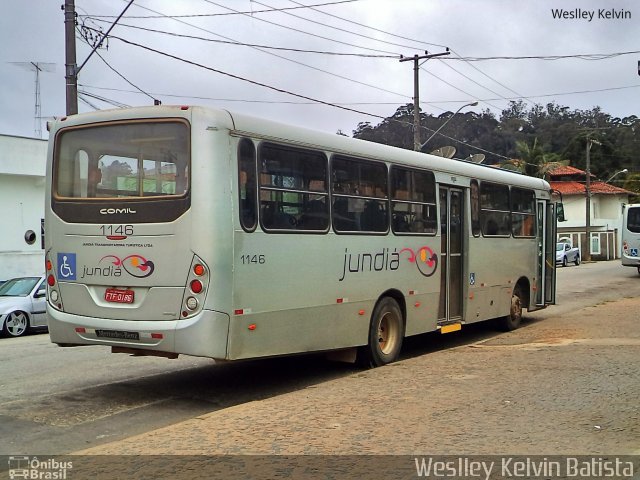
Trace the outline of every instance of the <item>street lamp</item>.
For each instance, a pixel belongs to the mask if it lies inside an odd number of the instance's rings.
[[[613,174],[605,183],[609,183],[612,179],[618,175],[623,173],[627,173],[628,171],[628,169],[626,168]]]
[[[439,132],[443,129],[444,125],[445,127],[449,121],[463,109],[469,106],[476,106],[478,105],[478,101],[474,101],[466,104],[462,106],[450,117],[436,130],[434,132],[425,142],[421,144],[420,149],[421,150],[425,147],[428,142]]]

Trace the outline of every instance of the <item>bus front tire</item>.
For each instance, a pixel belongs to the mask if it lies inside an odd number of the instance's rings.
[[[401,350],[404,334],[404,324],[402,312],[396,300],[390,297],[384,297],[376,306],[373,312],[371,319],[368,338],[368,344],[358,348],[357,363],[364,368],[372,368],[388,364],[397,360]]]
[[[501,330],[506,331],[511,331],[517,329],[520,325],[522,319],[523,305],[523,297],[520,288],[516,287],[512,293],[510,311],[509,315],[500,318],[498,324]]]

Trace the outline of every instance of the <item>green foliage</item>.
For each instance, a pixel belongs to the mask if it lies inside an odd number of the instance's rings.
[[[449,119],[445,127],[428,144],[422,151],[430,152],[447,145],[453,145],[457,150],[456,158],[465,159],[476,153],[485,153],[487,157],[484,163],[495,164],[530,175],[543,177],[550,169],[562,165],[570,165],[584,170],[586,166],[586,148],[588,140],[597,140],[599,144],[593,143],[590,152],[590,169],[595,176],[604,179],[626,167],[631,172],[640,172],[640,157],[636,155],[640,139],[640,119],[635,116],[618,118],[604,112],[598,106],[588,110],[574,110],[553,102],[543,106],[538,104],[531,106],[521,100],[512,101],[497,119],[490,111],[458,113],[446,112],[436,116],[420,112],[421,138],[423,142]],[[399,107],[393,115],[384,119],[377,126],[367,122],[360,123],[353,132],[353,137],[413,150],[413,104],[407,104]]]

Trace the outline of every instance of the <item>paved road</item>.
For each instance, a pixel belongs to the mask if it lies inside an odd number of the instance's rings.
[[[368,453],[461,452],[486,453],[490,448],[482,428],[493,422],[508,428],[501,418],[507,412],[514,427],[500,433],[507,445],[541,453],[569,449],[569,444],[541,441],[557,421],[545,410],[554,403],[549,399],[586,396],[587,401],[571,401],[572,415],[592,433],[598,423],[605,423],[592,410],[596,404],[605,411],[609,387],[598,387],[602,376],[615,365],[613,384],[619,393],[634,392],[635,411],[628,405],[619,409],[636,425],[633,438],[622,424],[612,423],[612,432],[621,432],[610,445],[630,453],[632,437],[638,447],[637,374],[630,374],[631,384],[621,382],[617,374],[638,369],[638,345],[623,339],[640,337],[625,308],[639,309],[634,299],[640,297],[640,277],[634,269],[625,269],[616,262],[602,262],[558,269],[558,306],[526,316],[530,321],[519,331],[501,335],[477,325],[455,335],[429,334],[408,340],[401,362],[388,367],[362,372],[348,365],[326,362],[321,357],[310,356],[216,365],[213,361],[186,357],[176,360],[111,355],[106,349],[91,347],[62,349],[48,343],[46,334],[16,339],[0,339],[0,454],[64,453],[99,446],[93,453]],[[610,314],[622,318],[600,343],[593,340],[603,328],[597,323]],[[597,348],[596,366],[575,365],[576,353]],[[618,368],[619,357],[631,350],[635,353],[624,368]],[[581,451],[588,452],[605,435],[589,440]],[[586,331],[581,325],[588,312],[594,322]],[[472,423],[473,428],[460,429],[460,417]],[[606,303],[629,296],[626,302]],[[580,418],[583,407],[590,413]],[[214,440],[206,432],[217,432]]]

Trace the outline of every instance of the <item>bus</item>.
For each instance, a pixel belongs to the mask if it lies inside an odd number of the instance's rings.
[[[640,204],[629,204],[623,206],[623,222],[621,239],[622,241],[622,252],[621,261],[623,266],[636,267],[640,275]]]
[[[555,267],[556,209],[548,182],[497,168],[286,125],[225,110],[193,106],[151,106],[79,114],[52,121],[48,151],[45,224],[48,314],[51,341],[61,346],[104,345],[116,352],[174,358],[181,354],[231,360],[331,351],[337,357],[371,367],[396,361],[405,337],[434,331],[453,332],[473,323],[497,318],[506,331],[519,327],[523,310],[535,311],[555,302]]]

